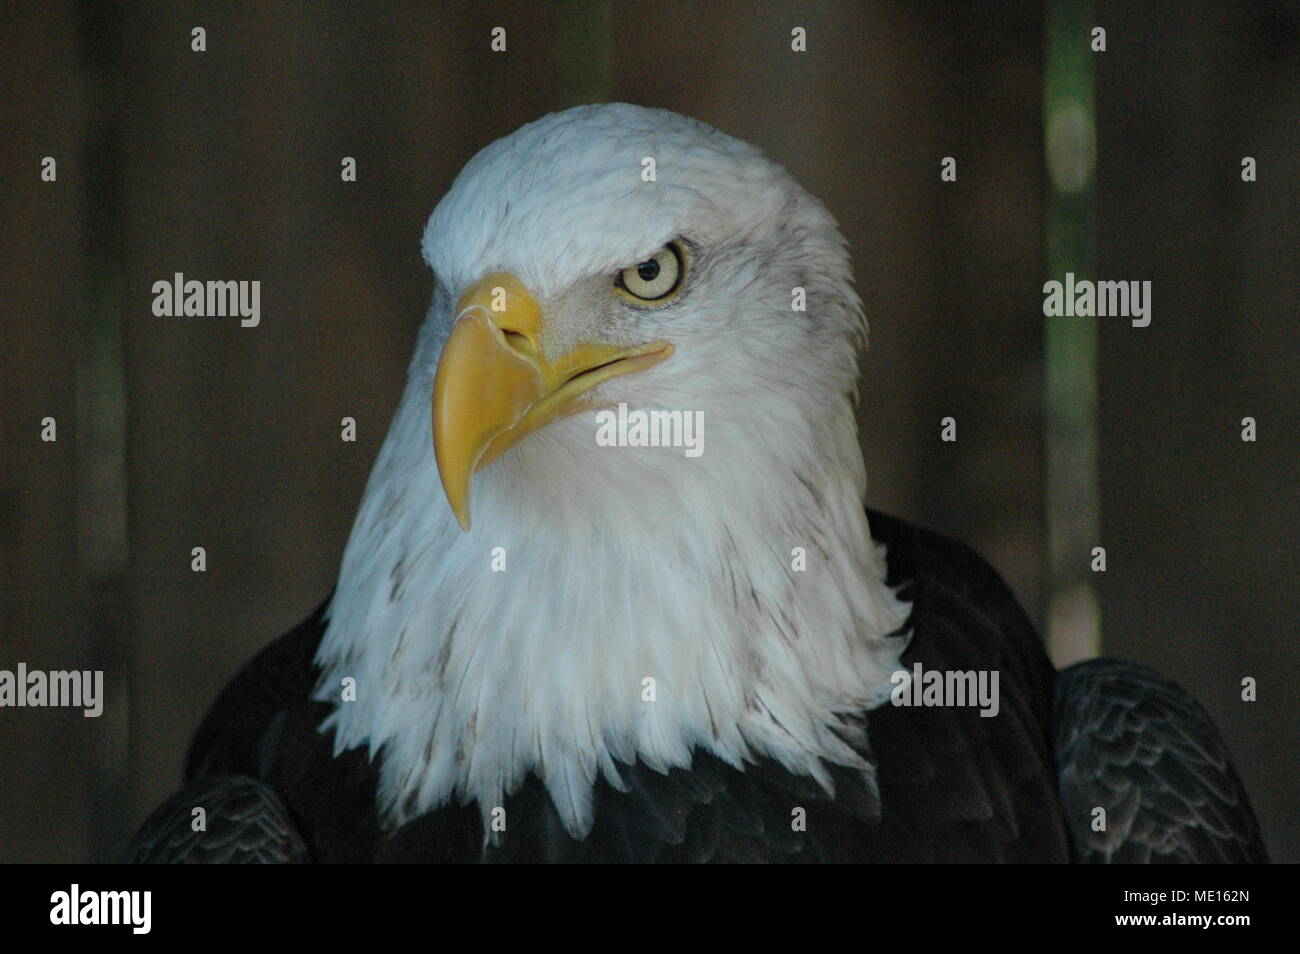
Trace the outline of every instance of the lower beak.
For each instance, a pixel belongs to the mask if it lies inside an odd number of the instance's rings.
[[[433,442],[440,479],[453,513],[464,530],[470,529],[470,491],[473,476],[521,439],[562,417],[599,405],[586,394],[595,386],[611,378],[650,367],[672,355],[672,344],[662,341],[631,348],[586,343],[552,360],[541,351],[546,329],[539,304],[517,278],[504,272],[485,276],[462,296],[457,307],[457,320],[440,356],[433,389]]]

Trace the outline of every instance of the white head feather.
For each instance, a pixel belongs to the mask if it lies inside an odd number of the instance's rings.
[[[860,713],[886,700],[905,639],[895,635],[909,611],[884,584],[884,553],[871,542],[864,509],[865,476],[854,416],[859,353],[866,331],[842,238],[826,209],[755,148],[674,113],[618,104],[583,107],[546,117],[489,146],[468,163],[429,221],[423,249],[439,283],[409,371],[408,387],[370,479],[345,555],[318,661],[324,674],[316,698],[339,703],[323,728],[337,730],[336,747],[382,751],[380,806],[388,825],[408,820],[453,798],[478,801],[486,815],[532,771],[545,782],[568,829],[580,837],[592,823],[591,792],[599,772],[620,787],[617,764],[640,760],[658,771],[688,765],[697,746],[737,766],[763,755],[830,785],[824,762],[867,768],[856,748]],[[497,269],[512,272],[533,292],[546,313],[549,352],[594,339],[631,344],[668,339],[676,348],[670,360],[597,386],[601,399],[635,408],[703,411],[705,452],[691,459],[678,448],[598,447],[594,412],[564,418],[522,440],[474,478],[472,531],[461,532],[441,489],[431,443],[431,391],[438,358],[455,317],[452,304],[469,284]],[[694,247],[684,290],[669,308],[631,309],[612,292],[613,277],[679,237]],[[341,679],[357,679],[357,701],[338,702]],[[806,288],[806,312],[791,308],[794,287]],[[645,157],[655,158],[655,182],[642,180]],[[795,548],[807,552],[807,570],[793,570]],[[493,571],[494,548],[504,551],[506,571]],[[645,700],[645,679],[654,679],[654,701]]]

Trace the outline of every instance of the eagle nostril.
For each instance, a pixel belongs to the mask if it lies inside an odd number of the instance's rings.
[[[513,350],[527,356],[532,357],[536,356],[537,350],[532,340],[525,334],[507,329],[502,329],[505,344]]]

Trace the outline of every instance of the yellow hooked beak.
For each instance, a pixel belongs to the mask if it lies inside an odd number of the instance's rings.
[[[543,353],[545,322],[539,304],[517,278],[507,273],[491,273],[467,290],[457,304],[457,320],[440,356],[433,389],[433,443],[439,475],[451,508],[463,530],[470,528],[470,491],[473,475],[526,436],[567,415],[599,406],[584,394],[603,381],[652,366],[672,355],[672,345],[664,340],[630,348],[590,343],[550,360]]]

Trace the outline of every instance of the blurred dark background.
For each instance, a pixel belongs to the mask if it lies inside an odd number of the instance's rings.
[[[104,669],[108,699],[101,719],[59,709],[0,709],[0,861],[113,860],[142,816],[178,785],[185,746],[215,693],[253,651],[298,621],[329,592],[365,479],[400,394],[409,353],[432,290],[418,247],[424,221],[463,163],[483,146],[549,110],[611,98],[679,110],[760,145],[832,209],[849,240],[872,331],[861,411],[871,504],[970,542],[997,565],[1065,662],[1099,649],[1156,666],[1196,695],[1221,727],[1252,795],[1275,860],[1300,861],[1297,726],[1297,294],[1300,16],[1294,3],[684,3],[649,4],[3,3],[0,18],[0,668]],[[1143,330],[1122,319],[1079,320],[1080,350],[1059,352],[1046,343],[1042,283],[1062,260],[1103,279],[1153,282],[1153,323]],[[151,283],[177,272],[199,279],[261,280],[263,323],[153,317]],[[1045,92],[1056,81],[1079,99],[1086,184],[1064,202],[1048,173]],[[1048,488],[1049,455],[1078,446],[1081,465],[1066,469],[1082,501]],[[1107,572],[1087,573],[1088,540],[1107,547]],[[1076,539],[1057,553],[1048,536],[1074,520]],[[1076,387],[1046,402],[1046,382],[1056,372]],[[958,442],[940,442],[940,418],[958,418]],[[1090,25],[1107,29],[1106,52],[1088,50]],[[190,571],[191,547],[207,548],[207,573]],[[958,181],[940,182],[942,157],[957,158]],[[357,182],[340,181],[341,157],[356,157]],[[357,443],[339,441],[344,416],[358,421]],[[807,29],[807,53],[790,51],[792,27]],[[40,181],[42,157],[57,158],[57,182]],[[1240,440],[1242,417],[1258,420],[1258,442]],[[57,419],[58,442],[39,440],[43,417]],[[507,53],[489,50],[494,26],[507,29]],[[1245,676],[1259,680],[1258,702],[1240,700]],[[1242,157],[1257,159],[1258,182],[1241,181]],[[193,27],[206,28],[207,52],[191,51]]]

